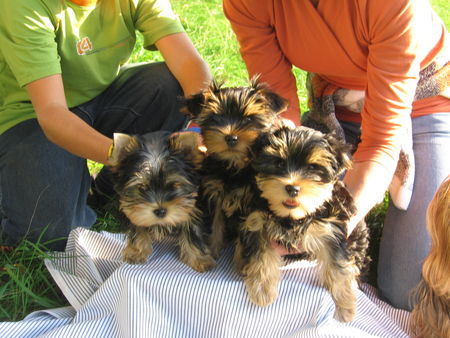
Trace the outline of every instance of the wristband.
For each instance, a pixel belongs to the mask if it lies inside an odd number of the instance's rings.
[[[110,160],[113,154],[114,148],[114,141],[113,141],[108,150],[107,158],[109,162],[109,160]]]

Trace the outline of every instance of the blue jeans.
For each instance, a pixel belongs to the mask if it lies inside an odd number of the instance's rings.
[[[30,119],[15,126],[0,135],[0,232],[2,245],[17,245],[23,238],[35,242],[41,237],[41,242],[57,240],[46,246],[53,250],[63,250],[69,232],[76,227],[90,227],[96,221],[96,214],[87,204],[87,196],[92,183],[85,159],[75,156],[47,140],[36,119]],[[116,132],[139,134],[160,130],[174,131],[183,128],[187,120],[181,112],[179,99],[182,95],[182,88],[164,63],[150,63],[126,68],[107,89],[94,99],[77,107],[71,108],[73,112],[98,131],[110,137]],[[98,176],[109,176],[105,167]]]
[[[411,290],[420,282],[422,264],[431,247],[431,240],[426,228],[426,210],[437,189],[442,182],[450,173],[450,157],[447,150],[450,146],[450,113],[434,113],[430,115],[418,117],[412,120],[413,146],[415,161],[415,179],[412,197],[408,210],[404,211],[398,209],[390,203],[386,216],[379,250],[378,267],[378,286],[381,296],[395,307],[410,310],[415,305],[410,303]],[[355,124],[343,123],[344,129],[350,131],[348,141],[353,141],[357,136]]]

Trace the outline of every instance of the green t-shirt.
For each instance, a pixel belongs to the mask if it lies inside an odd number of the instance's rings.
[[[37,117],[24,86],[31,82],[44,77],[56,74],[62,75],[67,102],[70,108],[88,101],[98,95],[112,82],[119,72],[121,66],[130,58],[136,39],[136,30],[142,32],[145,48],[154,49],[154,43],[163,36],[184,31],[183,27],[172,11],[169,0],[99,0],[95,6],[79,6],[67,0],[0,0],[0,134],[22,121]]]

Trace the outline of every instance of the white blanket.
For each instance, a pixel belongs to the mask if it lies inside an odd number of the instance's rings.
[[[142,265],[124,264],[121,260],[121,251],[124,245],[124,235],[104,232],[99,233],[80,228],[71,232],[65,253],[54,253],[54,258],[46,261],[46,265],[58,285],[72,306],[65,308],[34,312],[21,321],[0,323],[0,336],[8,337],[213,337],[407,337],[408,312],[396,309],[376,298],[374,289],[367,285],[357,292],[357,318],[350,323],[341,323],[333,318],[335,308],[329,293],[317,283],[317,268],[313,262],[299,261],[285,266],[277,300],[270,306],[262,308],[250,303],[242,281],[232,268],[231,259],[231,248],[224,250],[215,269],[205,273],[198,273],[181,263],[175,241],[169,239],[154,245],[154,251],[147,263]]]

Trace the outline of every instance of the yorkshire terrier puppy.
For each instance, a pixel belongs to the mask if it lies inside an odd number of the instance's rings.
[[[261,133],[269,130],[277,119],[278,114],[285,110],[288,102],[273,92],[265,85],[254,78],[248,87],[223,88],[214,81],[208,89],[187,100],[185,111],[201,128],[201,132],[208,154],[202,166],[202,180],[200,190],[200,201],[207,221],[211,226],[210,246],[213,254],[217,257],[226,240],[232,238],[235,233],[235,226],[246,212],[247,206],[253,198],[251,184],[252,170],[250,166],[250,149],[254,141]]]
[[[255,172],[254,185],[257,192],[250,206],[251,211],[241,224],[235,250],[234,261],[236,267],[243,277],[251,301],[260,306],[265,306],[271,303],[277,298],[279,282],[281,278],[282,257],[274,250],[272,243],[277,243],[290,251],[298,251],[302,248],[310,259],[316,259],[319,265],[320,281],[330,291],[336,306],[338,319],[342,321],[351,321],[354,317],[356,309],[356,297],[353,290],[361,269],[367,262],[368,232],[364,221],[359,224],[347,239],[347,223],[356,210],[350,195],[339,179],[344,170],[349,167],[350,163],[346,145],[338,141],[334,137],[306,127],[287,128],[282,127],[272,132],[261,136],[253,147],[254,157],[252,163]]]
[[[170,135],[166,132],[155,132],[142,135],[132,136],[124,134],[114,134],[114,148],[111,160],[115,188],[119,196],[120,211],[124,214],[129,226],[127,237],[127,243],[123,253],[124,260],[129,263],[144,263],[152,252],[152,243],[161,239],[168,235],[178,236],[181,260],[195,270],[201,272],[211,269],[215,264],[206,243],[205,233],[202,223],[202,215],[196,204],[199,182],[198,168],[204,157],[198,149],[198,135],[194,133],[181,133]]]
[[[415,291],[416,304],[413,310],[410,322],[413,334],[418,337],[448,337],[450,334],[450,220],[450,175],[441,185],[430,203],[427,210],[427,228],[431,236],[432,246],[429,254],[423,263],[422,272],[422,279]]]

